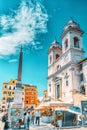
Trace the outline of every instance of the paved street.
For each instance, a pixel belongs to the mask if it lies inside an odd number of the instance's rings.
[[[56,129],[50,128],[47,126],[40,126],[38,127],[30,127],[30,130],[58,130]],[[80,128],[73,128],[69,129],[71,128],[63,129],[59,129],[62,130],[87,130],[87,128],[82,127]],[[26,130],[24,129],[7,129],[10,130]]]
[[[58,130],[51,125],[52,124],[44,123],[41,121],[40,124],[40,126],[35,125],[37,124],[33,125],[30,125],[30,130]],[[74,128],[62,128],[59,130],[87,130],[87,127],[76,128],[72,127]],[[16,128],[18,129],[7,129],[10,130],[26,130],[24,129],[20,129]]]

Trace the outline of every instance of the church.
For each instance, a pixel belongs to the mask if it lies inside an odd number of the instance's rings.
[[[87,100],[87,58],[84,58],[83,38],[84,31],[81,29],[79,24],[72,19],[68,21],[68,22],[63,29],[61,36],[62,44],[61,44],[55,39],[53,43],[50,46],[48,52],[48,78],[47,76],[48,84],[48,96],[49,96],[60,101],[67,103],[74,103],[76,99],[76,102],[78,102],[79,96],[81,99],[79,100]],[[77,94],[78,96],[75,95]],[[79,105],[78,103],[77,105]]]

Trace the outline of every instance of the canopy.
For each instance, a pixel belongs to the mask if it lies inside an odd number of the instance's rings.
[[[76,106],[70,106],[68,110],[68,111],[73,113],[76,114],[81,114],[81,110],[80,107]]]

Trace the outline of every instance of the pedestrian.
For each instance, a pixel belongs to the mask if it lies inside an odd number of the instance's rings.
[[[39,127],[40,124],[40,113],[38,109],[35,113],[36,123]]]
[[[7,113],[2,116],[2,121],[4,125],[4,128],[7,129],[8,127],[7,114]]]
[[[54,118],[54,125],[56,129],[59,129],[58,120],[58,116],[57,111],[55,111]]]
[[[31,118],[30,111],[28,111],[25,117],[25,126],[26,130],[29,130],[30,126],[30,122]]]
[[[34,111],[32,111],[31,116],[31,122],[34,126],[34,117],[35,119]]]

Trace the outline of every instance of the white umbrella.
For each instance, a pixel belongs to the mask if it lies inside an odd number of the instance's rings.
[[[74,114],[81,115],[81,113],[79,112],[74,111],[69,109],[66,110]]]

